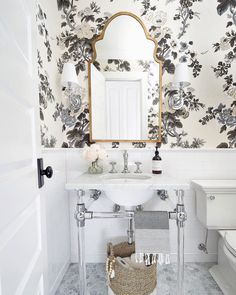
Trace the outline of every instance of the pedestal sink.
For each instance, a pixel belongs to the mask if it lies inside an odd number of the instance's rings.
[[[121,206],[130,207],[140,205],[146,202],[151,198],[153,194],[152,183],[149,183],[153,176],[145,174],[130,174],[108,174],[101,177],[103,181],[106,185],[106,189],[104,191],[107,197],[115,203]]]
[[[129,241],[133,239],[132,232],[132,225],[133,225],[131,212],[99,212],[88,210],[86,215],[86,209],[90,208],[85,204],[89,205],[98,198],[94,198],[95,193],[90,191],[99,190],[106,194],[107,197],[115,203],[124,206],[128,211],[132,207],[145,203],[155,195],[156,195],[156,190],[178,189],[178,194],[181,190],[189,188],[189,184],[183,181],[164,175],[140,174],[130,174],[132,173],[123,174],[113,173],[115,174],[93,175],[86,173],[79,173],[71,179],[67,180],[66,187],[67,191],[74,191],[71,195],[72,200],[71,206],[76,204],[76,214],[71,215],[71,226],[78,226],[79,246],[78,257],[79,255],[80,274],[83,273],[81,280],[86,277],[85,273],[84,252],[85,251],[83,235],[87,223],[87,219],[116,218],[129,218]],[[182,282],[183,266],[183,258],[184,256],[179,246],[178,251],[179,258],[178,256],[179,281]],[[179,224],[178,231],[179,235],[178,238],[180,242],[178,245],[183,245],[182,237],[183,239],[183,230],[180,232],[180,221]],[[76,239],[72,236],[72,246]],[[75,221],[75,216],[77,220],[77,224]],[[81,282],[81,286],[83,286],[83,282]],[[87,292],[83,292],[84,295]]]

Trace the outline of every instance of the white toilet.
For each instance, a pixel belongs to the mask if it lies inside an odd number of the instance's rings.
[[[221,230],[220,232],[220,237],[218,243],[218,264],[214,266],[209,270],[211,274],[219,286],[222,290],[224,294],[231,295],[236,295],[236,230],[229,230],[225,231]]]
[[[218,243],[218,264],[214,265],[209,271],[225,295],[236,295],[236,180],[198,180],[192,181],[196,194],[196,214],[201,223],[207,228],[213,230],[218,230],[220,236]]]

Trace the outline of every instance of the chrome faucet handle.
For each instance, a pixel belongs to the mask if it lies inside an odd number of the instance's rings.
[[[111,161],[110,163],[112,167],[110,171],[108,172],[111,173],[117,173],[117,171],[115,167],[116,163],[115,161]]]
[[[142,173],[141,169],[140,168],[140,167],[142,163],[140,162],[135,162],[135,163],[137,167],[134,173]]]

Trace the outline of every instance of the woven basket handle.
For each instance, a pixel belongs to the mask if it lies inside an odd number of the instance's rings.
[[[114,258],[114,251],[113,244],[112,243],[108,243],[107,250],[108,257],[112,259]]]
[[[114,278],[115,274],[114,269],[115,258],[114,253],[114,249],[112,243],[108,243],[107,250],[107,256],[106,269],[108,276],[108,283],[110,286],[110,279]]]

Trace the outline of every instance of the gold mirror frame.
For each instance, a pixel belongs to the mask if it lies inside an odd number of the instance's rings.
[[[162,111],[162,61],[158,60],[156,56],[157,49],[158,45],[156,40],[150,35],[146,28],[144,23],[143,22],[139,17],[132,13],[124,11],[122,11],[111,16],[107,21],[100,35],[95,38],[91,43],[92,49],[92,58],[88,63],[88,85],[89,107],[89,112],[90,128],[89,126],[90,132],[90,141],[93,142],[156,142],[161,142],[161,125],[162,119],[161,115]],[[92,135],[92,107],[91,74],[91,65],[95,61],[97,56],[96,47],[96,43],[104,39],[105,33],[107,28],[112,21],[116,18],[120,16],[125,16],[129,16],[135,19],[142,27],[144,32],[147,39],[151,41],[155,44],[153,55],[154,60],[160,65],[159,76],[160,93],[159,104],[159,131],[158,138],[155,140],[134,140],[136,139],[130,140],[123,140],[117,139],[119,140],[113,139],[112,140],[106,139],[99,139],[93,140]]]

